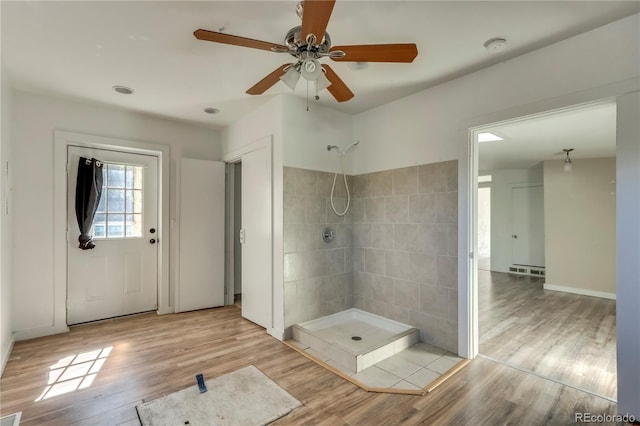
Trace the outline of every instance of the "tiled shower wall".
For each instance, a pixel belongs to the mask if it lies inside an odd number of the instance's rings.
[[[298,323],[351,308],[353,304],[352,269],[352,234],[350,221],[333,213],[330,202],[330,195],[334,174],[303,169],[284,167],[284,282],[285,328]],[[346,194],[342,175],[338,175],[334,197],[334,203],[338,212],[343,212],[346,200]],[[335,232],[335,239],[327,244],[322,240],[321,231],[325,226],[331,226]],[[349,188],[353,186],[352,178],[348,176]]]
[[[347,177],[352,195],[351,207],[345,218],[334,215],[329,202],[333,174],[309,170],[284,167],[284,178],[285,327],[353,307],[355,307],[420,328],[422,340],[457,353],[457,161],[449,161]],[[328,223],[336,230],[336,239],[330,244],[323,243],[320,233]],[[344,207],[344,185],[339,175],[335,203],[340,212]]]
[[[457,161],[449,161],[354,176],[353,201],[351,219],[353,223],[353,271],[354,307],[412,325],[421,330],[421,340],[457,353]]]

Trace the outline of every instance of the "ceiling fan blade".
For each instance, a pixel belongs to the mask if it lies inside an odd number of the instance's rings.
[[[227,44],[264,50],[273,51],[273,49],[289,51],[287,47],[279,44],[261,41],[243,37],[226,34],[202,29],[199,29],[194,32],[195,37],[200,40],[208,41]]]
[[[334,97],[338,102],[343,102],[348,100],[354,97],[353,93],[339,77],[333,70],[332,68],[325,64],[321,65],[325,70],[327,79],[332,83],[327,89]]]
[[[306,42],[308,34],[313,34],[315,37],[314,45],[321,43],[326,31],[327,26],[336,0],[304,0],[303,5],[302,25],[301,36]]]
[[[359,62],[385,62],[408,63],[412,62],[416,57],[418,53],[416,44],[410,43],[406,44],[385,44],[363,45],[333,46],[329,51],[344,51],[345,57],[331,57],[336,61]]]
[[[247,94],[254,95],[258,95],[263,93],[270,88],[276,83],[278,82],[280,77],[285,74],[285,69],[292,64],[291,63],[287,64],[284,64],[276,69],[253,86],[246,91]]]

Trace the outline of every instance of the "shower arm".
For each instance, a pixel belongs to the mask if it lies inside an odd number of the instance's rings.
[[[348,146],[346,147],[344,151],[340,149],[337,145],[327,145],[327,150],[330,151],[334,149],[337,151],[339,156],[342,157],[346,156],[347,153],[355,146],[359,144],[359,140],[356,140],[356,141]]]

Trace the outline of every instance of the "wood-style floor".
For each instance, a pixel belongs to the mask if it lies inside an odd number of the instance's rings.
[[[71,333],[16,343],[1,381],[0,402],[2,415],[22,410],[22,425],[139,425],[135,407],[142,400],[149,400],[195,384],[194,374],[201,373],[210,378],[253,364],[301,402],[303,406],[275,423],[280,425],[299,424],[354,425],[426,424],[441,425],[518,424],[553,425],[574,423],[574,412],[614,414],[617,406],[609,401],[481,358],[474,360],[467,367],[426,396],[369,393],[323,368],[266,334],[263,329],[241,318],[238,307],[230,307],[164,316],[147,314],[72,328]],[[106,347],[113,347],[91,386],[36,402],[48,384],[50,367],[70,356],[91,352]]]
[[[539,278],[520,277],[502,273],[479,270],[479,309],[480,353],[515,366],[616,400],[616,330],[615,301],[554,291],[543,290],[543,281]]]

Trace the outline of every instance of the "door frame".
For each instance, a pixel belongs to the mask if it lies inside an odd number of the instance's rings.
[[[638,78],[632,78],[610,84],[545,99],[523,105],[518,105],[502,110],[464,119],[459,122],[457,139],[459,164],[458,171],[458,300],[458,354],[463,357],[473,359],[478,355],[479,337],[478,321],[477,262],[475,258],[477,243],[476,231],[477,227],[477,210],[478,144],[476,140],[476,133],[497,124],[502,124],[554,113],[560,111],[602,102],[617,101],[618,97],[638,90]]]
[[[478,239],[477,232],[478,225],[477,220],[479,162],[479,146],[476,134],[487,131],[496,126],[511,124],[574,110],[603,103],[609,103],[616,98],[608,97],[566,105],[557,105],[541,111],[533,111],[518,116],[492,120],[488,118],[476,125],[467,127],[468,167],[459,167],[459,182],[467,184],[468,196],[464,200],[464,191],[459,188],[459,245],[459,298],[459,354],[464,357],[474,359],[479,353],[478,261],[477,256]],[[512,188],[522,186],[531,186],[533,183],[511,184]],[[513,228],[512,219],[509,226]]]
[[[544,190],[544,186],[543,182],[528,182],[526,183],[513,183],[509,185],[510,189],[510,203],[511,211],[510,230],[510,234],[513,235],[514,231],[513,208],[514,208],[513,191],[514,189],[519,188],[542,187]],[[511,242],[511,248],[510,252],[511,256],[511,265],[514,265],[513,244],[513,239]],[[543,264],[538,266],[544,266]],[[544,234],[544,228],[543,231]]]
[[[271,284],[268,288],[268,298],[270,302],[267,307],[270,323],[267,329],[267,333],[280,340],[284,340],[284,329],[279,329],[278,324],[282,322],[284,312],[282,294],[276,290],[277,283],[283,284],[282,268],[278,268],[277,264],[283,265],[283,257],[282,250],[277,250],[278,244],[278,235],[282,233],[282,211],[278,212],[275,207],[277,204],[277,189],[276,180],[277,172],[274,167],[274,153],[273,134],[262,138],[223,155],[222,160],[227,163],[238,163],[243,155],[258,149],[266,148],[268,151],[268,157],[270,162],[271,176],[271,188],[272,192],[271,205],[272,218],[271,231]]]
[[[235,194],[236,190],[235,171],[235,167],[241,163],[240,158],[235,160],[226,162],[225,173],[226,178],[225,187],[225,305],[233,305],[235,302],[235,249],[236,245],[235,224]]]
[[[69,233],[67,229],[67,150],[69,145],[97,149],[115,150],[130,153],[158,156],[158,223],[160,227],[158,234],[158,314],[172,313],[173,309],[170,304],[169,291],[170,282],[169,277],[169,261],[170,239],[169,217],[170,211],[169,196],[170,178],[169,174],[170,166],[170,150],[168,146],[146,142],[113,138],[56,130],[54,134],[54,180],[53,184],[54,214],[54,237],[53,241],[54,259],[54,327],[57,332],[68,331],[66,302],[67,296],[67,253],[66,246]]]

